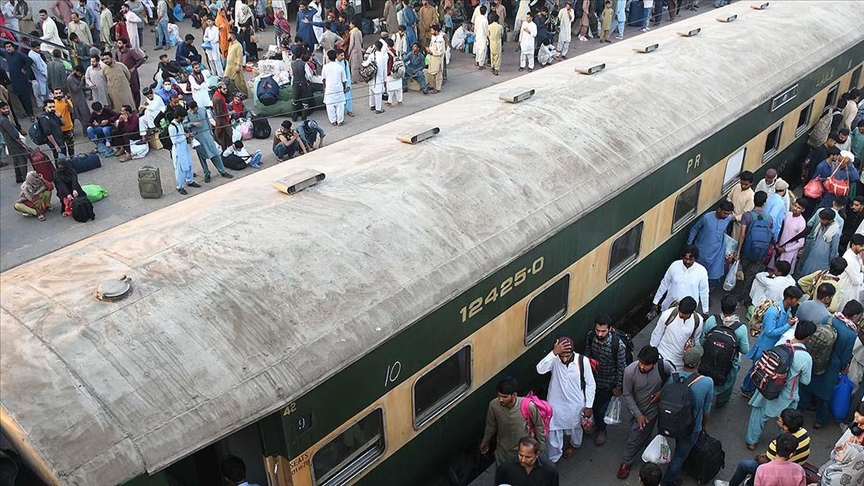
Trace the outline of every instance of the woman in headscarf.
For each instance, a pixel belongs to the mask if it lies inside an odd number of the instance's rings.
[[[219,29],[219,49],[221,54],[221,58],[223,59],[227,58],[227,53],[229,45],[228,33],[231,27],[231,23],[226,16],[224,8],[220,8],[215,20],[215,24]]]
[[[58,198],[62,201],[69,195],[85,194],[78,180],[77,173],[72,165],[71,161],[67,158],[60,158],[57,163],[57,168],[54,175],[54,183]]]
[[[53,209],[50,203],[53,186],[50,182],[44,180],[38,172],[34,171],[29,171],[26,176],[25,181],[21,186],[21,191],[20,198],[14,204],[14,209],[24,215],[35,216],[41,221],[45,221],[44,212]]]

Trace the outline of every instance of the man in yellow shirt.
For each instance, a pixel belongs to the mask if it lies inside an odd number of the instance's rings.
[[[56,113],[61,121],[61,129],[63,133],[63,141],[67,148],[66,155],[70,156],[74,155],[74,123],[72,118],[73,110],[73,103],[66,95],[62,89],[56,88],[53,92],[53,98],[55,102]]]

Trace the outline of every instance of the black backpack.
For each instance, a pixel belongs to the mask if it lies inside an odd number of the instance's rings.
[[[658,431],[661,435],[671,438],[679,439],[691,437],[694,429],[693,402],[689,387],[703,376],[695,372],[686,378],[682,377],[677,373],[673,373],[673,381],[665,385],[662,389],[659,402]]]
[[[55,24],[58,31],[59,37],[64,40],[68,39],[68,33],[66,25],[58,19],[54,17],[49,17]]]
[[[268,139],[271,135],[272,131],[268,121],[264,117],[260,118],[253,118],[252,122],[253,124],[253,137],[257,139]]]
[[[737,322],[732,326],[726,326],[722,324],[722,318],[718,315],[714,315],[716,326],[707,333],[703,346],[703,354],[698,372],[713,379],[714,386],[721,386],[725,384],[733,365],[733,360],[738,351],[739,342],[735,332],[743,323]]]
[[[789,343],[785,343],[766,350],[755,364],[751,375],[751,379],[762,395],[768,400],[772,400],[778,398],[786,384],[788,376],[795,350],[793,345]]]
[[[171,123],[160,129],[158,137],[163,147],[168,150],[171,151],[173,147],[173,142],[170,137],[169,128],[171,124]]]
[[[72,200],[72,216],[74,220],[81,223],[85,223],[89,220],[95,220],[95,215],[92,204],[89,200],[86,195],[79,195]]]
[[[45,115],[39,115],[35,121],[31,123],[30,127],[28,129],[28,134],[34,144],[39,145],[43,145],[48,143],[47,138],[42,128],[41,123]]]

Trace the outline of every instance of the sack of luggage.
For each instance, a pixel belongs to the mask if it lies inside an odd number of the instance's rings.
[[[70,157],[69,162],[78,174],[79,174],[102,167],[100,157],[96,154],[88,153],[86,154],[82,154]]]
[[[92,202],[98,201],[102,199],[108,195],[108,191],[101,186],[97,185],[86,185],[82,187],[88,199]]]
[[[674,372],[672,382],[667,384],[662,388],[659,401],[658,432],[666,437],[678,439],[691,437],[694,428],[693,405],[692,398],[689,387],[703,377],[699,373],[693,373],[685,378]]]
[[[812,373],[815,375],[820,375],[825,373],[828,367],[833,349],[835,343],[838,335],[837,331],[830,322],[818,325],[815,332],[805,344],[805,346],[812,359]]]
[[[703,354],[698,373],[712,378],[715,386],[724,386],[733,366],[733,361],[738,352],[738,338],[735,332],[743,323],[737,322],[731,326],[724,326],[721,316],[714,315],[716,325],[706,335],[703,347]]]
[[[51,161],[39,148],[35,148],[29,153],[28,157],[33,168],[36,171],[41,175],[45,181],[53,182],[53,179],[55,168]]]
[[[279,92],[280,88],[277,82],[273,78],[271,75],[260,79],[257,86],[257,92],[256,94],[260,103],[266,106],[270,106],[276,104],[278,100]]]
[[[721,469],[725,468],[725,454],[720,441],[708,435],[705,431],[701,431],[695,444],[684,462],[683,469],[686,474],[695,479],[700,484],[705,484],[711,482],[717,475]]]
[[[72,216],[74,220],[81,223],[85,223],[89,220],[95,220],[95,215],[92,204],[85,193],[76,197],[72,201]]]
[[[253,123],[247,120],[240,123],[239,127],[241,134],[241,140],[251,140],[253,137]]]
[[[541,399],[530,391],[522,400],[520,406],[521,413],[526,422],[526,426],[532,437],[536,437],[535,427],[531,418],[530,405],[533,404],[537,410],[540,417],[544,425],[544,429],[548,435],[549,427],[553,413],[553,408],[548,402]]]
[[[223,163],[224,167],[234,170],[244,170],[247,166],[246,162],[242,158],[235,154],[231,154],[223,157]]]
[[[831,130],[831,124],[836,111],[834,107],[827,107],[811,131],[808,137],[807,143],[810,147],[815,148],[825,143]],[[816,161],[817,164],[822,161]]]
[[[149,146],[148,142],[142,141],[141,140],[130,143],[130,154],[132,159],[140,159],[145,157],[149,152]]]
[[[793,344],[785,343],[766,350],[755,364],[751,375],[751,379],[756,387],[767,400],[772,400],[778,398],[786,384],[788,375],[791,365],[795,350]]]
[[[254,118],[252,122],[253,126],[253,137],[257,139],[268,139],[271,135],[272,131],[269,123],[266,118]]]
[[[748,324],[750,335],[753,337],[758,337],[762,330],[762,323],[764,316],[768,309],[776,306],[779,310],[779,305],[774,301],[770,299],[766,299],[757,305],[752,313]]]
[[[160,198],[163,194],[161,183],[161,176],[159,167],[145,166],[138,170],[138,180],[139,192],[142,198],[149,199],[155,199]]]

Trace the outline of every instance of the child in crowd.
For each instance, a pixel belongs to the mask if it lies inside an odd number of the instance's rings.
[[[261,164],[262,152],[261,150],[257,150],[254,154],[250,155],[247,150],[246,150],[242,141],[236,141],[223,152],[223,160],[231,158],[240,160],[247,165],[255,169],[259,169]]]
[[[604,9],[601,15],[601,29],[600,42],[604,42],[611,43],[610,36],[612,22],[613,12],[612,5],[610,0],[606,0]]]

